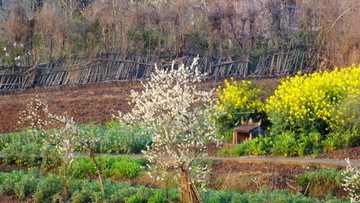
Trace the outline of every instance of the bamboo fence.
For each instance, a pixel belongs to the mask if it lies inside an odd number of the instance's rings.
[[[6,91],[21,88],[26,88],[34,86],[46,87],[71,84],[84,84],[109,81],[143,80],[149,77],[153,71],[156,63],[159,68],[170,68],[173,62],[176,68],[179,64],[184,64],[190,66],[195,56],[189,55],[181,57],[172,57],[162,58],[154,56],[126,56],[119,54],[103,54],[96,57],[90,58],[85,58],[59,59],[58,61],[42,66],[30,67],[20,67],[16,66],[10,67],[0,67],[0,91]],[[312,55],[299,49],[284,51],[269,55],[252,58],[248,57],[244,59],[235,60],[229,59],[217,59],[209,57],[201,57],[198,62],[199,69],[207,78],[215,80],[232,77],[237,78],[291,75],[299,71],[309,71],[309,67],[313,67],[311,63],[312,59]]]

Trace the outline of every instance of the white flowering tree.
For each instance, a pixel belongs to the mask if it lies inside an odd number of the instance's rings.
[[[345,175],[342,185],[343,186],[345,191],[349,192],[350,200],[350,202],[360,202],[360,169],[356,169],[358,168],[352,166],[350,161],[348,157],[344,160],[348,163],[346,170],[347,171],[344,171],[343,175]]]
[[[182,202],[201,202],[201,198],[193,180],[192,174],[198,174],[205,169],[196,166],[195,160],[199,159],[204,155],[205,145],[205,141],[217,141],[215,138],[215,127],[209,115],[209,108],[212,92],[207,92],[196,90],[196,82],[200,82],[201,74],[196,66],[198,58],[197,57],[189,68],[182,65],[176,68],[173,62],[171,69],[161,69],[155,66],[155,70],[151,75],[149,80],[143,85],[144,90],[140,92],[131,91],[131,96],[134,107],[131,113],[124,115],[120,114],[120,118],[129,123],[134,124],[139,122],[146,128],[154,132],[153,139],[153,144],[144,152],[145,156],[150,162],[149,168],[154,172],[157,169],[162,169],[176,171],[179,178],[179,193]]]
[[[74,127],[75,123],[72,118],[68,119],[66,117],[54,115],[49,113],[48,117],[64,125],[63,127],[59,129],[55,132],[48,135],[48,141],[44,140],[44,146],[49,146],[55,144],[57,152],[58,152],[59,156],[62,161],[62,165],[60,171],[62,178],[62,185],[64,189],[64,193],[65,197],[69,197],[70,194],[67,173],[69,168],[75,157],[75,152],[76,148],[80,146],[79,143],[80,138],[78,135],[78,130]]]
[[[75,158],[75,152],[77,147],[82,147],[86,149],[87,153],[95,168],[98,175],[99,180],[102,193],[104,193],[104,182],[99,165],[95,158],[94,151],[95,143],[99,141],[91,132],[86,132],[79,128],[73,118],[68,118],[64,116],[58,116],[54,114],[49,114],[49,118],[50,118],[64,125],[56,133],[51,135],[53,141],[56,141],[57,150],[64,163],[63,170],[63,176],[66,184],[64,184],[65,188],[65,195],[68,195],[66,179],[67,169]]]
[[[93,150],[97,142],[99,141],[93,133],[89,131],[86,131],[78,127],[78,126],[71,116],[69,119],[65,116],[60,116],[50,113],[49,112],[47,103],[40,99],[37,94],[36,96],[27,106],[26,110],[20,112],[21,115],[19,124],[29,123],[31,127],[30,130],[34,135],[40,130],[49,127],[48,124],[59,124],[63,126],[55,131],[49,131],[50,133],[45,139],[41,140],[44,149],[48,148],[53,145],[56,145],[56,150],[62,162],[61,171],[63,179],[62,182],[64,189],[65,196],[69,197],[69,192],[67,176],[67,171],[74,159],[76,150],[78,147],[82,147],[87,150],[89,158],[93,163],[97,172],[102,192],[104,193],[104,183],[100,168],[95,158]]]

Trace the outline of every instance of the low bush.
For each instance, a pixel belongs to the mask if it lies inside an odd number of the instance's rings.
[[[305,195],[308,195],[312,197],[319,198],[325,198],[328,194],[337,195],[338,197],[342,197],[346,196],[343,189],[341,185],[342,179],[343,181],[344,176],[341,171],[327,170],[322,169],[314,172],[307,172],[298,178],[297,182],[303,187]]]
[[[20,199],[25,199],[25,197],[29,195],[34,193],[36,189],[36,185],[38,184],[40,175],[41,175],[39,171],[35,169],[30,168],[27,172],[23,171],[14,171],[7,174],[2,174],[1,185],[2,185],[1,190],[1,191],[6,193],[9,194],[14,194]]]
[[[61,177],[57,175],[51,174],[46,175],[48,176],[42,176],[39,181],[37,185],[33,185],[36,186],[36,189],[32,196],[34,200],[34,202],[48,202],[52,200],[53,196],[59,193],[61,194],[63,190],[63,188],[61,184]]]
[[[130,178],[134,178],[144,171],[144,166],[147,162],[142,159],[136,160],[130,158],[125,156],[112,157],[102,156],[100,157],[95,157],[98,164],[105,179],[107,178],[116,179]],[[96,170],[93,164],[88,157],[76,157],[70,166],[69,171],[69,176],[71,177],[78,178],[93,177],[97,175]]]
[[[53,174],[42,175],[41,172],[35,169],[31,169],[28,171],[14,171],[10,173],[0,173],[0,193],[12,194],[16,194],[19,199],[26,199],[35,202],[122,202],[142,202],[159,203],[173,201],[179,201],[179,196],[176,188],[165,191],[161,189],[155,189],[142,186],[138,187],[132,187],[129,183],[113,182],[104,182],[105,194],[101,192],[99,181],[74,179],[69,181],[69,197],[64,197],[61,182],[61,177]],[[204,202],[214,203],[221,202],[320,202],[319,200],[308,197],[301,194],[293,194],[286,190],[278,190],[272,191],[268,190],[264,190],[257,192],[250,192],[243,194],[228,190],[228,191],[201,190],[200,194]],[[19,187],[17,190],[16,182],[21,182],[30,187]],[[328,199],[332,202],[343,202],[340,200],[329,196]],[[312,178],[307,178],[303,184],[306,184],[306,181]]]
[[[4,161],[6,164],[10,164],[14,163],[20,166],[30,166],[30,167],[38,165],[41,163],[41,158],[40,160],[42,145],[42,140],[45,139],[45,135],[44,131],[40,131],[28,129],[26,131],[19,133],[14,133],[2,135],[0,137],[0,146],[1,152],[4,156]]]
[[[31,169],[28,171],[14,171],[10,173],[0,173],[0,193],[5,193],[9,195],[15,194],[20,199],[32,198],[33,202],[65,202],[70,199],[73,202],[151,202],[155,203],[166,202],[168,201],[164,191],[160,189],[156,189],[145,187],[134,188],[128,183],[112,182],[106,182],[104,186],[105,188],[105,194],[102,193],[100,189],[100,184],[96,181],[73,179],[69,181],[70,194],[69,198],[64,197],[61,182],[61,177],[53,174],[42,175],[40,171],[36,169]],[[177,190],[168,190],[168,196],[174,199],[178,199]]]
[[[132,126],[128,126],[124,124],[117,122],[111,122],[106,125],[106,131],[99,135],[100,143],[99,149],[97,151],[100,153],[117,153],[126,154],[133,153],[135,154],[140,152],[150,145],[152,141],[152,133],[143,129],[142,127],[138,125]]]
[[[270,137],[264,137],[260,135],[260,136],[255,138],[249,142],[248,146],[249,150],[248,152],[249,154],[258,155],[264,155],[269,153],[273,144],[272,138]]]
[[[204,198],[204,202],[209,202],[213,203],[218,202],[230,202],[234,203],[241,202],[269,202],[267,203],[274,202],[322,202],[319,200],[304,196],[303,194],[294,194],[287,190],[273,190],[275,191],[267,190],[263,190],[256,192],[249,192],[242,194],[232,191],[212,191],[211,190],[202,193],[202,197]],[[332,197],[331,200],[335,202],[343,202],[340,200]]]
[[[225,148],[218,151],[218,155],[222,156],[226,156],[228,155],[232,156],[253,155],[263,155],[272,154],[280,157],[311,156],[317,157],[320,153],[325,152],[332,151],[346,147],[351,143],[351,145],[356,145],[360,140],[358,135],[346,134],[339,135],[336,133],[331,133],[323,137],[319,132],[303,133],[298,133],[291,131],[286,131],[279,135],[266,137],[260,136],[249,141],[247,140],[237,145],[233,148],[229,149]]]
[[[224,148],[220,149],[217,153],[217,155],[222,156],[229,156],[227,155],[234,156],[239,156],[246,155],[250,154],[250,141],[246,140],[240,144],[233,146],[235,147],[229,148]]]
[[[61,161],[58,153],[53,142],[50,140],[52,135],[56,133],[57,129],[50,130],[46,130],[25,129],[23,132],[6,134],[0,135],[0,151],[4,156],[4,162],[7,164],[12,164],[14,163],[20,166],[40,166],[43,168],[48,168],[58,166]],[[119,153],[123,154],[132,153],[138,153],[149,145],[151,144],[151,133],[144,131],[140,126],[131,127],[115,122],[110,122],[107,126],[95,125],[83,125],[79,126],[82,137],[92,135],[99,141],[95,143],[94,153]],[[88,152],[85,148],[78,148],[76,152],[83,153]]]
[[[230,149],[230,152],[229,150],[231,156],[238,155],[238,156],[250,154],[250,141],[247,140],[242,143],[236,146],[232,149]]]
[[[270,151],[275,155],[282,157],[304,156],[309,155],[313,155],[317,156],[322,149],[320,145],[321,137],[322,137],[320,133],[315,132],[307,134],[298,134],[294,132],[290,131],[287,131],[278,136],[273,136],[273,147]]]

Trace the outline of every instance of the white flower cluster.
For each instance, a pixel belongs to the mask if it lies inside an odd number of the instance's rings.
[[[205,141],[217,141],[215,137],[215,127],[209,112],[209,106],[211,102],[212,91],[208,92],[200,91],[196,89],[196,82],[200,82],[202,75],[199,71],[197,65],[197,57],[189,68],[182,64],[177,67],[173,63],[171,69],[161,69],[155,66],[155,70],[151,75],[149,81],[143,84],[144,90],[140,92],[131,91],[131,96],[132,100],[135,105],[131,113],[124,115],[120,114],[119,118],[130,124],[140,123],[151,132],[154,132],[153,139],[153,144],[147,150],[143,152],[152,165],[153,169],[159,168],[172,169],[177,169],[189,171],[198,167],[192,166],[195,160],[204,154],[205,146]]]
[[[34,99],[29,103],[27,105],[26,110],[20,112],[20,118],[18,122],[18,123],[23,125],[26,124],[30,124],[30,128],[39,130],[43,129],[52,122],[49,122],[47,118],[48,112],[48,106],[44,101],[40,99],[38,95],[36,95]]]
[[[356,169],[358,168],[352,166],[350,161],[349,158],[346,158],[345,160],[348,164],[346,169],[347,170],[343,172],[343,175],[345,175],[345,177],[342,184],[341,184],[344,188],[344,190],[349,192],[351,202],[360,202],[360,169]]]
[[[50,135],[52,140],[56,146],[57,151],[59,154],[61,159],[66,163],[70,164],[73,160],[75,157],[75,152],[76,148],[80,146],[80,141],[79,130],[77,126],[76,127],[75,122],[72,117],[69,119],[64,116],[58,116],[53,114],[49,114],[49,118],[51,118],[63,124],[65,126],[54,133]]]

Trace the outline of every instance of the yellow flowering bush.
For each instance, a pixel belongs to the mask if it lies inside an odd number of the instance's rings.
[[[240,119],[243,118],[246,120],[250,118],[250,116],[255,120],[261,119],[261,117],[264,117],[264,104],[260,101],[259,96],[260,90],[253,85],[250,81],[244,81],[237,82],[232,77],[230,81],[225,80],[225,87],[219,86],[216,91],[218,94],[218,99],[216,102],[216,111],[221,114],[217,120],[220,128],[220,131],[224,132],[232,128],[240,123]]]
[[[273,96],[267,100],[266,110],[273,125],[272,132],[279,134],[285,130],[289,130],[297,132],[302,132],[317,131],[323,133],[327,132],[331,128],[339,124],[348,122],[348,117],[340,116],[345,112],[347,107],[341,104],[349,98],[360,93],[360,66],[353,66],[342,69],[336,69],[331,72],[322,72],[310,74],[299,74],[293,77],[289,77],[283,80]]]
[[[348,97],[340,104],[339,105],[336,111],[332,112],[331,117],[332,121],[338,121],[337,123],[333,122],[331,128],[332,126],[332,130],[335,130],[339,132],[351,131],[354,134],[359,134],[360,132],[360,93],[357,91],[352,91],[354,92],[350,93]]]

